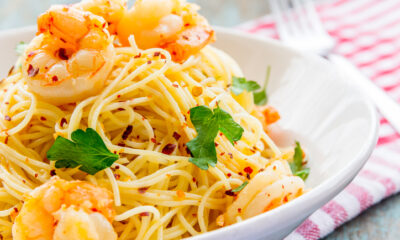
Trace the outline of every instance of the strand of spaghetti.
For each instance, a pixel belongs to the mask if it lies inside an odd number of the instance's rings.
[[[17,193],[16,191],[9,187],[7,183],[4,182],[2,183],[5,190],[11,195],[15,198],[19,200],[22,200],[23,199],[21,194]]]
[[[70,118],[67,130],[68,134],[68,138],[71,138],[71,135],[74,130],[78,128],[80,123],[83,109],[84,108],[89,105],[93,103],[95,101],[96,97],[90,97],[79,103],[75,108]]]
[[[115,217],[115,221],[122,221],[132,217],[133,216],[142,213],[148,212],[153,214],[155,220],[156,219],[160,219],[161,216],[160,213],[155,207],[151,206],[141,206],[129,210]]]
[[[0,136],[12,135],[17,133],[20,131],[28,124],[32,117],[36,108],[36,104],[37,104],[36,98],[32,94],[28,92],[18,83],[17,85],[18,89],[23,95],[27,96],[31,99],[31,103],[29,109],[26,114],[24,119],[18,124],[14,127],[8,130],[6,131],[8,132],[0,132]]]
[[[167,222],[179,211],[180,207],[179,207],[170,211],[166,214],[160,219],[152,225],[146,233],[143,239],[145,240],[150,239],[150,238],[156,230],[160,227],[166,222]]]
[[[150,178],[145,177],[140,179],[127,182],[123,182],[119,181],[118,184],[120,187],[131,188],[141,188],[151,186],[157,183],[173,176],[181,176],[183,177],[193,185],[195,184],[192,180],[192,175],[182,170],[171,170],[162,175],[158,174],[157,175]]]
[[[199,226],[202,233],[206,232],[207,231],[207,227],[205,223],[204,216],[205,204],[208,197],[215,191],[225,185],[223,181],[219,181],[215,183],[204,193],[204,194],[200,203],[197,214],[198,218]],[[239,185],[243,182],[237,179],[228,179],[229,183],[233,183]]]
[[[0,142],[0,152],[6,156],[7,156],[7,159],[13,162],[22,168],[30,174],[30,175],[34,176],[36,172],[31,168],[27,166],[27,165],[23,163],[26,162],[30,164],[39,168],[47,170],[51,170],[50,166],[47,164],[24,156],[20,154],[3,143]],[[40,180],[44,180],[46,179],[42,179]]]
[[[114,175],[110,168],[106,168],[108,169],[105,169],[105,172],[110,181],[111,186],[113,191],[114,199],[115,206],[121,206],[121,201],[119,189]]]
[[[6,217],[10,215],[12,211],[14,211],[15,206],[14,206],[10,208],[5,210],[1,210],[0,213],[0,217]]]
[[[199,234],[199,232],[198,232],[193,228],[193,224],[189,223],[183,215],[182,212],[182,210],[178,211],[177,215],[180,222],[186,229],[188,232],[194,236]],[[191,218],[194,219],[196,218]]]
[[[129,220],[127,224],[125,225],[121,225],[123,226],[123,230],[121,234],[119,234],[119,238],[117,239],[121,240],[124,240],[128,238],[130,233],[134,228],[134,226],[135,222],[134,222],[133,218],[129,218]]]

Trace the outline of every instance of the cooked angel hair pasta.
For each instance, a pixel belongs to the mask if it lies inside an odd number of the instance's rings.
[[[99,229],[110,221],[118,239],[178,239],[192,236],[243,220],[279,206],[303,193],[304,183],[302,179],[293,175],[289,163],[293,156],[293,149],[281,152],[264,130],[262,122],[256,117],[260,115],[253,102],[252,93],[246,91],[237,96],[231,93],[232,76],[243,76],[238,64],[225,53],[211,46],[206,46],[182,62],[173,60],[170,52],[162,48],[154,47],[143,50],[138,48],[132,35],[129,39],[129,46],[114,46],[107,62],[112,62],[112,69],[105,76],[104,86],[70,103],[65,103],[65,99],[55,102],[41,96],[41,92],[33,92],[29,84],[30,77],[39,78],[42,70],[35,70],[22,66],[29,52],[19,59],[12,72],[0,85],[0,181],[0,234],[5,239],[30,239],[71,239],[78,230],[63,237],[59,234],[64,225],[80,221],[84,224],[93,224],[94,239],[103,239]],[[77,168],[56,168],[56,162],[47,160],[47,154],[58,136],[70,139],[75,130],[89,128],[96,130],[108,149],[120,157],[111,166],[93,175],[85,173]],[[220,108],[227,112],[244,130],[239,141],[232,144],[224,134],[218,134],[215,139],[218,162],[204,171],[192,163],[186,144],[198,135],[191,121],[190,110],[197,106],[206,106],[211,109]],[[91,183],[98,193],[108,189],[112,194],[115,214],[103,214],[102,205],[96,205],[106,194],[95,195],[90,189],[73,195],[93,207],[83,207],[73,201],[63,202],[70,192],[44,191],[47,187],[65,189],[66,184],[57,177],[75,185]],[[43,202],[43,208],[51,224],[49,233],[42,233],[41,228],[47,226],[41,216],[29,216],[36,231],[16,236],[18,231],[29,224],[24,217],[29,214],[27,203],[38,198]],[[52,199],[62,199],[50,210],[44,199],[49,193]],[[104,216],[100,220],[92,218],[94,213]]]

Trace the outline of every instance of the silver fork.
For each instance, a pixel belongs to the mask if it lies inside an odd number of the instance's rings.
[[[389,121],[396,131],[400,133],[400,106],[395,100],[390,97],[381,89],[360,73],[356,67],[346,59],[336,54],[330,54],[335,45],[335,41],[326,31],[323,27],[315,9],[314,3],[310,0],[269,0],[271,11],[277,26],[277,30],[281,40],[289,46],[305,51],[319,54],[325,56],[350,80],[369,97],[385,118]]]

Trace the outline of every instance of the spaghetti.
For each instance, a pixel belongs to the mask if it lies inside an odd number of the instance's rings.
[[[13,222],[23,206],[23,199],[36,188],[47,182],[55,175],[68,181],[81,180],[111,190],[116,214],[113,225],[119,239],[178,239],[192,236],[243,220],[278,206],[302,194],[304,187],[304,181],[293,175],[288,163],[293,158],[293,149],[282,152],[264,131],[262,123],[250,113],[256,111],[252,101],[242,101],[229,92],[232,76],[243,76],[239,66],[225,53],[211,46],[207,46],[181,63],[174,61],[170,52],[162,48],[139,49],[133,37],[129,38],[130,47],[115,46],[112,69],[100,93],[77,102],[57,106],[31,92],[21,66],[22,58],[15,64],[13,72],[0,84],[0,182],[0,234],[5,239],[11,239]],[[190,157],[185,144],[197,136],[190,119],[189,109],[201,105],[214,108],[218,105],[232,116],[235,121],[243,127],[244,131],[241,139],[232,145],[224,135],[218,135],[215,140],[218,163],[206,171],[189,162]],[[46,160],[46,154],[57,136],[69,138],[76,129],[95,128],[109,150],[119,155],[119,159],[110,167],[91,176],[75,168],[56,168],[54,162]],[[248,181],[248,185],[239,193],[228,192]],[[241,98],[252,99],[252,93],[244,92]]]

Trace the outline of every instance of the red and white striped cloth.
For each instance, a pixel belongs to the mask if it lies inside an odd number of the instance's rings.
[[[359,67],[359,69],[377,85],[383,89],[392,97],[400,102],[400,0],[333,0],[323,2],[318,5],[317,9],[326,29],[337,41],[336,53],[341,54]],[[400,136],[385,119],[381,117],[380,124],[380,136],[377,146],[370,159],[360,173],[347,188],[327,204],[313,214],[289,236],[285,240],[319,239],[331,233],[334,229],[353,218],[369,207],[400,191]],[[272,18],[267,16],[260,19],[241,25],[239,29],[266,37],[278,38]]]

